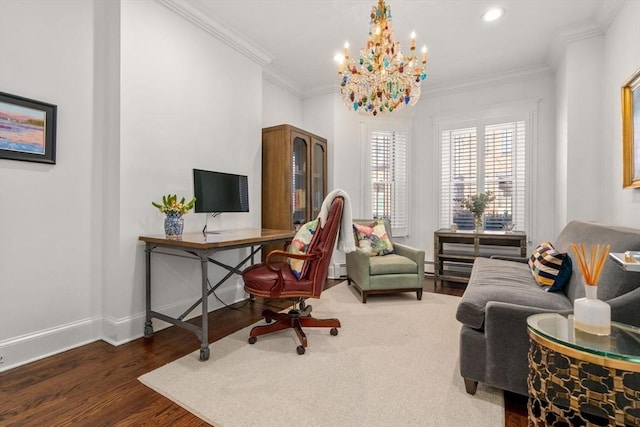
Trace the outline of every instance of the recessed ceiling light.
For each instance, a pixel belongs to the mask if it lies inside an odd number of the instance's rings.
[[[487,10],[482,16],[482,20],[486,22],[490,22],[498,20],[504,13],[504,9],[500,8],[494,8]]]

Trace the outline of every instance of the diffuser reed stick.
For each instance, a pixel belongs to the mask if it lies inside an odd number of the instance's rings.
[[[595,286],[597,285],[599,277],[608,255],[610,248],[610,244],[604,245],[591,245],[589,249],[589,257],[587,257],[587,251],[584,243],[579,244],[571,243],[571,247],[578,260],[579,266],[583,276],[586,285]]]

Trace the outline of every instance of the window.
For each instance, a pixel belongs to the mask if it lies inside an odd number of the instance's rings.
[[[473,215],[460,206],[458,200],[473,194],[491,191],[496,199],[485,209],[485,230],[501,230],[504,223],[517,223],[521,229],[527,226],[526,209],[526,120],[518,120],[495,123],[483,123],[465,127],[452,126],[440,131],[441,151],[441,200],[440,227],[447,228],[454,222],[461,229],[473,229]]]
[[[408,132],[401,130],[381,129],[376,125],[372,125],[368,133],[369,163],[368,169],[370,184],[369,204],[372,218],[389,218],[392,228],[392,235],[398,237],[408,235],[408,185],[407,166],[408,156],[407,152],[408,138]]]

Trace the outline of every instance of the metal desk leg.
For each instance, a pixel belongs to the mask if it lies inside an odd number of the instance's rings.
[[[201,317],[202,321],[200,359],[202,361],[208,360],[210,353],[208,341],[208,290],[207,286],[208,280],[208,258],[207,253],[200,253],[202,277],[202,315]]]
[[[151,317],[151,265],[150,267],[151,259],[151,253],[152,249],[153,249],[149,243],[146,243],[145,253],[146,275],[146,320],[144,330],[144,337],[151,337],[153,334],[153,329]]]

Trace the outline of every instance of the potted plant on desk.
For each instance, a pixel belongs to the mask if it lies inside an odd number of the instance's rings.
[[[152,202],[152,205],[165,214],[164,226],[165,230],[165,234],[168,239],[180,240],[183,232],[184,221],[183,216],[185,214],[194,207],[195,201],[195,197],[187,203],[184,197],[178,202],[177,195],[172,195],[170,194],[162,197],[162,204]]]

